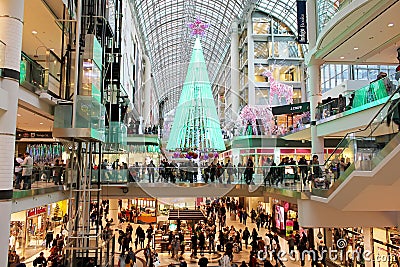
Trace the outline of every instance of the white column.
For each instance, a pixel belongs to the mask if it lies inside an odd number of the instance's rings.
[[[248,48],[248,105],[253,106],[255,105],[255,85],[254,66],[254,41],[252,36],[253,34],[252,21],[251,14],[250,14],[248,19],[247,28]]]
[[[15,150],[15,134],[18,102],[20,59],[21,55],[23,22],[24,0],[2,0],[0,3],[0,40],[6,44],[5,51],[4,67],[9,74],[5,76],[15,76],[0,78],[0,88],[6,92],[1,97],[7,98],[7,110],[0,112],[0,183],[0,208],[2,216],[0,222],[0,234],[2,237],[0,243],[0,266],[7,266],[8,238],[10,233],[9,224],[11,217],[11,205],[13,178],[13,165]]]
[[[151,122],[150,121],[150,111],[153,104],[151,102],[151,92],[152,90],[151,85],[152,87],[151,78],[151,64],[149,59],[147,55],[144,55],[143,57],[145,61],[145,73],[144,94],[144,107],[143,111],[144,127],[148,126]]]
[[[364,251],[367,251],[372,252],[373,250],[373,241],[372,232],[372,228],[366,227],[363,229],[364,240],[363,238],[364,244]],[[365,261],[365,262],[365,267],[373,267],[373,261],[371,260]],[[372,260],[373,256],[370,256],[370,257]]]
[[[116,222],[117,225],[119,221],[118,218],[118,199],[110,199],[109,202],[109,214],[110,218],[112,218],[114,222]]]
[[[324,154],[324,139],[318,136],[316,124],[316,108],[318,103],[322,101],[321,83],[320,70],[320,63],[312,58],[307,66],[308,78],[308,88],[310,104],[311,122],[311,131],[312,155],[318,155],[321,164],[324,160],[323,156]],[[315,47],[317,38],[317,25],[316,4],[316,0],[307,0],[307,19],[309,47],[309,50],[311,50]]]
[[[314,63],[309,65],[307,70],[309,79],[308,87],[310,103],[311,123],[311,134],[312,154],[317,155],[321,164],[324,160],[323,156],[324,152],[324,141],[323,137],[318,137],[317,129],[316,124],[316,108],[318,103],[322,101],[322,96],[320,84],[320,65]]]
[[[239,110],[240,96],[240,87],[239,89],[240,84],[239,57],[239,44],[238,27],[238,23],[235,19],[232,24],[231,31],[231,50],[230,48],[231,56],[231,91],[230,98],[231,98],[229,102],[232,104],[231,109],[231,119],[233,122],[236,121]]]

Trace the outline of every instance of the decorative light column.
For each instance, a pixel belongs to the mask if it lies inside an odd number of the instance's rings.
[[[231,56],[231,77],[230,100],[231,104],[232,102],[231,111],[231,121],[236,121],[238,116],[240,99],[239,90],[240,83],[239,58],[239,43],[238,28],[238,24],[237,20],[234,20],[231,27],[231,50],[230,48]]]
[[[0,208],[2,216],[0,223],[0,234],[2,237],[0,243],[0,266],[7,266],[8,238],[10,233],[9,224],[11,215],[13,188],[13,180],[15,149],[15,136],[17,115],[21,52],[24,6],[24,0],[2,0],[0,3],[0,40],[5,44],[4,48],[4,61],[1,65],[0,88],[1,96],[7,100],[7,105],[0,109],[0,200]]]

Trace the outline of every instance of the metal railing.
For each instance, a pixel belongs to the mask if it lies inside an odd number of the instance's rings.
[[[24,87],[34,92],[48,92],[56,96],[60,96],[60,83],[61,61],[52,51],[48,51],[46,56],[46,60],[45,65],[48,67],[44,67],[33,59],[31,58],[23,52],[21,52],[20,73],[20,84]]]
[[[134,183],[141,184],[221,184],[227,185],[232,184],[246,184],[252,186],[260,186],[290,189],[296,191],[310,191],[312,187],[321,188],[329,188],[336,178],[335,173],[330,169],[325,169],[325,165],[313,164],[301,165],[297,164],[293,165],[286,164],[279,166],[264,166],[254,167],[252,171],[248,168],[244,167],[211,167],[179,166],[163,168],[157,167],[153,168],[137,167],[130,167],[127,169],[111,170],[105,169],[100,170],[101,179],[101,183],[106,184]],[[97,170],[92,173],[92,181],[97,181],[99,173]],[[87,173],[90,173],[88,169]]]
[[[14,176],[13,185],[15,190],[27,190],[40,189],[45,188],[58,187],[63,184],[64,176],[61,168],[61,175],[55,175],[54,168],[50,166],[46,167],[42,166],[34,166],[32,170],[32,174],[26,177],[22,177],[22,173],[19,173],[18,176]]]
[[[395,129],[392,123],[391,125],[388,120],[393,116],[393,113],[398,112],[400,85],[388,98],[387,100],[364,128],[347,133],[328,157],[325,162],[325,169],[343,169],[338,176],[336,183],[326,193],[319,190],[313,190],[313,194],[326,197],[330,194],[355,170],[364,171],[371,171],[392,151],[394,147],[400,144],[399,131],[398,125]],[[343,163],[344,155],[352,155],[352,163],[344,172],[343,167]],[[381,136],[377,140],[376,136]]]
[[[318,120],[325,119],[332,116],[342,113],[346,114],[347,111],[352,111],[347,113],[352,113],[363,110],[367,108],[379,105],[387,101],[387,97],[391,95],[395,91],[399,84],[395,77],[396,73],[387,77],[383,78],[376,81],[372,82],[368,85],[343,95],[342,97],[335,98],[328,102],[317,106],[317,110],[316,119]]]

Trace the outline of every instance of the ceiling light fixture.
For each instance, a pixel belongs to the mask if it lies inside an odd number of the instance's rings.
[[[17,114],[18,117],[22,116],[20,115],[22,114]]]
[[[358,47],[354,47],[354,50],[358,50],[359,48]]]
[[[395,26],[394,25],[394,23],[390,23],[386,26],[391,27]]]
[[[41,122],[38,124],[42,125],[45,123]]]
[[[341,56],[340,59],[344,59],[344,56]]]
[[[38,34],[38,32],[34,30],[32,32],[33,36],[34,35]]]

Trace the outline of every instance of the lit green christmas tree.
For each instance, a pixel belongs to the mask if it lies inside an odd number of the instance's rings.
[[[195,150],[200,151],[221,151],[225,150],[220,124],[213,97],[204,57],[199,37],[197,37],[193,50],[186,77],[178,105],[176,109],[175,116],[172,127],[167,146],[167,150],[172,151],[191,151]]]

